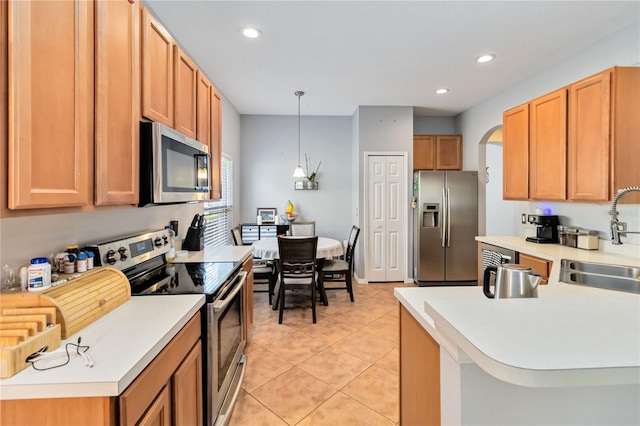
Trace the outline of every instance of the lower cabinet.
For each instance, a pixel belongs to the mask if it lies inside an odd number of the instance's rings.
[[[200,313],[197,313],[119,397],[94,397],[5,400],[0,401],[0,424],[5,425],[100,425],[104,426],[125,425],[203,425],[202,390],[202,367],[201,324]]]
[[[440,393],[440,346],[415,319],[407,309],[400,304],[400,424],[404,426],[423,425],[441,425],[440,406],[441,402]]]
[[[541,276],[541,284],[547,284],[548,282],[549,276],[553,262],[548,260],[529,255],[520,252],[518,263],[525,266],[531,267],[534,272]]]
[[[253,291],[253,271],[252,271],[254,262],[251,256],[243,262],[242,270],[247,272],[247,278],[243,295],[243,301],[244,311],[243,315],[244,329],[244,335],[247,340],[253,324],[253,312],[254,308]]]
[[[203,425],[202,394],[202,350],[200,338],[201,332],[200,314],[198,312],[126,390],[118,397],[120,425],[152,424]],[[166,422],[166,418],[173,421]]]

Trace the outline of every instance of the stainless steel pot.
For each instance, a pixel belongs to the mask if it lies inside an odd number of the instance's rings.
[[[517,264],[504,264],[500,266],[489,266],[484,270],[483,291],[486,297],[491,298],[537,298],[537,288],[541,280],[541,276],[537,274],[529,267]],[[492,293],[490,287],[490,278],[492,273],[496,275],[495,282],[495,293]]]

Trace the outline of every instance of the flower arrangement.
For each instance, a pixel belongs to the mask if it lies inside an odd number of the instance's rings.
[[[306,173],[308,181],[314,182],[320,167],[321,163],[321,161],[319,162],[314,171],[310,174],[309,173],[309,158],[305,152],[305,155]]]

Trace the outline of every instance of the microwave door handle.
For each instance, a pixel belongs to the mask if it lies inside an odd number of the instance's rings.
[[[234,280],[234,286],[232,291],[227,296],[224,300],[215,300],[213,303],[213,308],[216,313],[224,310],[233,300],[237,294],[243,287],[246,281],[247,275],[247,271],[240,271]],[[224,294],[224,290],[220,293]]]

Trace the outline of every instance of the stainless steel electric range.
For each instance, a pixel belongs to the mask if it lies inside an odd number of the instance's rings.
[[[243,324],[243,293],[247,275],[242,271],[240,262],[171,263],[166,261],[165,255],[168,251],[168,230],[159,230],[120,238],[87,246],[95,255],[97,266],[110,266],[120,269],[129,279],[133,296],[156,295],[205,294],[206,302],[201,311],[203,348],[203,416],[206,425],[227,425],[242,384],[247,359],[243,353],[246,342]]]

